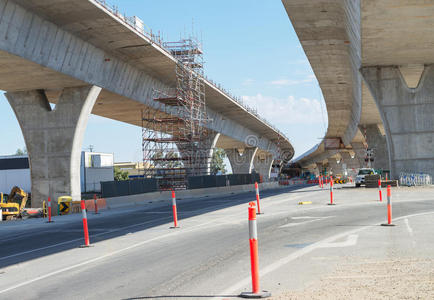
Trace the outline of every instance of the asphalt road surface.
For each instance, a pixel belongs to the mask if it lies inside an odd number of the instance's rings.
[[[3,222],[0,226],[0,299],[205,299],[209,298],[222,299],[237,297],[241,292],[250,290],[250,267],[247,214],[248,202],[255,200],[255,194],[251,192],[225,197],[217,197],[178,201],[179,229],[171,229],[172,223],[171,207],[167,205],[137,207],[115,211],[104,211],[98,215],[88,214],[91,248],[79,248],[83,243],[83,233],[80,215],[56,217],[54,223],[49,224],[41,219],[12,222]],[[393,189],[393,216],[396,227],[380,227],[386,219],[386,205],[378,201],[378,191],[374,189],[354,188],[349,185],[336,185],[335,190],[335,206],[329,206],[329,191],[317,187],[287,188],[261,192],[261,206],[264,214],[258,216],[258,230],[261,288],[269,290],[275,295],[294,289],[301,289],[334,269],[341,256],[354,251],[361,253],[378,241],[378,247],[387,251],[391,234],[405,227],[403,221],[419,216],[434,221],[434,188],[405,188]],[[401,235],[397,248],[420,242],[412,235]],[[428,222],[427,234],[433,235],[433,222]],[[297,205],[301,201],[312,201],[310,205]],[[365,234],[375,231],[375,235],[369,236]]]

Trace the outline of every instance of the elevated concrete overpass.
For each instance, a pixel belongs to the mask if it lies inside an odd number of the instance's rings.
[[[177,60],[156,41],[144,31],[142,26],[104,5],[104,1],[88,0],[67,1],[59,0],[18,0],[14,1],[0,0],[0,89],[7,91],[6,95],[17,117],[24,136],[30,159],[32,184],[32,204],[37,205],[49,196],[53,198],[66,193],[76,199],[80,197],[79,178],[79,154],[88,117],[90,113],[141,127],[141,111],[145,106],[157,108],[152,99],[152,90],[176,87],[175,65]],[[286,161],[292,158],[294,151],[288,139],[280,132],[256,114],[232,98],[208,80],[204,78],[208,116],[214,121],[208,124],[213,133],[214,146],[226,149],[235,171],[240,164],[240,170],[250,172],[254,168],[258,170],[269,170],[274,159],[282,152]],[[50,108],[49,102],[57,104],[54,110]]]
[[[373,166],[377,168],[390,169],[394,178],[398,177],[400,172],[422,172],[434,175],[434,161],[433,150],[434,126],[432,122],[433,102],[429,85],[434,54],[430,49],[433,43],[434,4],[425,1],[385,0],[376,1],[362,0],[310,0],[306,1],[292,0],[282,0],[285,8],[320,84],[327,107],[329,118],[329,127],[323,142],[297,160],[303,167],[312,168],[335,159],[337,153],[351,153],[352,159],[363,163],[365,154],[363,148],[374,149],[374,159]],[[336,148],[336,141],[341,143]]]

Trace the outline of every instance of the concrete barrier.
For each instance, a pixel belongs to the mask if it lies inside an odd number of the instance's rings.
[[[80,213],[81,211],[81,201],[73,201],[72,203],[71,212],[74,213]],[[106,199],[102,198],[98,198],[97,201],[98,210],[108,209],[107,204]],[[91,200],[85,200],[85,207],[87,211],[95,211],[95,204],[93,199],[89,199]]]
[[[97,201],[98,210],[102,210],[107,208],[107,206],[106,199],[102,198],[99,198],[95,201]],[[93,199],[89,200],[86,200],[85,202],[86,210],[89,211],[95,211],[95,203]]]
[[[171,203],[171,191],[163,191],[161,192],[153,192],[141,194],[106,198],[105,200],[107,209],[112,209],[136,205],[159,204],[167,204]],[[177,200],[192,199],[202,198],[206,197],[219,195],[220,196],[225,196],[249,191],[254,192],[255,190],[254,184],[250,184],[246,185],[242,185],[219,187],[208,188],[188,190],[180,190],[176,191]],[[279,188],[278,182],[268,182],[264,183],[260,183],[259,186],[261,190]]]
[[[281,179],[283,180],[279,180],[279,184],[282,185],[286,186],[299,185],[313,184],[314,183],[310,183],[306,180],[302,179]]]

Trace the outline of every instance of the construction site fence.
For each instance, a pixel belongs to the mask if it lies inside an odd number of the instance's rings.
[[[159,186],[158,179],[154,178],[136,179],[121,181],[115,181],[101,182],[101,197],[106,198],[133,195],[159,191]],[[256,182],[260,182],[260,174],[231,174],[229,175],[216,175],[194,176],[188,177],[188,189],[194,189],[218,187],[231,186],[237,185],[252,184]]]
[[[191,189],[207,188],[216,187],[231,186],[238,185],[253,184],[256,182],[260,183],[260,175],[256,173],[251,174],[241,174],[219,175],[192,176],[188,178],[188,188]]]
[[[415,186],[432,185],[432,178],[429,174],[415,173],[405,173],[401,172],[399,178],[399,182],[401,186]]]
[[[147,178],[145,179],[138,179],[119,181],[115,181],[101,182],[101,194],[103,198],[115,197],[132,195],[158,191],[158,183],[157,179],[151,178]]]

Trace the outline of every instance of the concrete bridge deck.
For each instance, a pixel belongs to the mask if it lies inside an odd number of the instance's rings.
[[[19,121],[29,153],[32,182],[32,197],[38,205],[49,196],[53,198],[66,194],[79,199],[78,149],[80,149],[88,117],[90,113],[139,126],[142,125],[141,110],[146,107],[154,109],[156,114],[160,113],[153,97],[153,89],[164,90],[176,87],[176,59],[153,38],[144,32],[143,26],[133,26],[128,18],[94,0],[63,1],[59,0],[36,1],[30,0],[0,0],[0,62],[2,66],[0,73],[0,89],[7,91],[6,95]],[[237,171],[250,173],[254,169],[268,177],[274,158],[281,158],[288,162],[294,154],[293,146],[284,135],[253,111],[242,105],[204,77],[208,117],[213,121],[206,124],[211,130],[211,145],[228,150],[229,159]],[[54,110],[50,107],[49,102],[57,104]]]
[[[393,177],[397,178],[400,172],[422,172],[434,175],[434,158],[431,154],[433,149],[434,128],[428,119],[432,116],[432,95],[427,83],[431,80],[430,66],[434,61],[434,55],[431,50],[433,41],[434,4],[423,1],[390,0],[372,1],[367,0],[345,1],[326,0],[314,1],[282,0],[285,8],[320,84],[326,103],[329,119],[329,127],[323,142],[315,149],[297,159],[301,165],[308,168],[315,167],[316,163],[323,163],[328,150],[351,151],[355,152],[364,147],[374,150],[374,168],[391,169]],[[328,147],[328,139],[336,139],[343,143],[337,147]],[[386,68],[396,69],[394,83],[402,87],[392,87],[390,83],[392,71]],[[378,94],[378,89],[387,89],[383,95]],[[398,152],[394,150],[404,148],[408,150]]]

